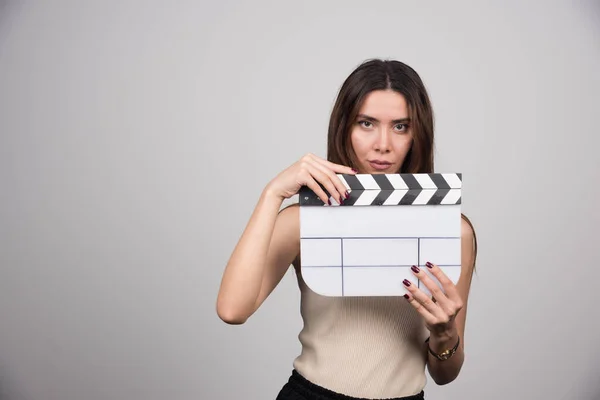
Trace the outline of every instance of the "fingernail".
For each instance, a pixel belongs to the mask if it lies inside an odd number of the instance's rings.
[[[348,199],[349,197],[349,195],[348,191],[345,191],[345,198]]]
[[[414,271],[416,273],[420,272],[420,270],[417,266],[413,265],[411,268],[413,272]]]
[[[409,299],[409,295],[408,294],[404,294],[404,298],[408,300]]]
[[[330,205],[331,207],[332,204],[329,198],[327,201],[329,206]]]
[[[426,266],[431,269],[433,268],[433,264],[429,262],[426,262]]]
[[[408,287],[409,286],[411,286],[411,282],[405,279],[404,278],[403,283],[404,285]]]
[[[354,169],[351,170],[355,173],[358,173],[358,170]]]

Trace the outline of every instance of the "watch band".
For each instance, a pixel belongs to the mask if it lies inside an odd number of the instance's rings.
[[[435,353],[431,348],[429,345],[429,340],[430,338],[428,337],[425,342],[427,343],[427,346],[430,353],[440,361],[444,361],[448,359],[453,356],[456,352],[460,343],[460,338],[459,336],[457,342],[453,348],[445,350],[439,354]]]

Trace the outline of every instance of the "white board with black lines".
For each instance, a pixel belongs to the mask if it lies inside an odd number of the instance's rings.
[[[301,271],[303,279],[311,290],[325,296],[399,296],[406,293],[401,281],[407,279],[417,283],[419,288],[429,295],[429,291],[411,272],[410,267],[414,264],[424,269],[427,261],[437,264],[453,282],[457,284],[460,274],[461,252],[461,203],[462,173],[425,173],[421,174],[337,174],[346,187],[350,197],[340,204],[330,196],[331,206],[327,205],[308,187],[304,187],[299,191],[300,219]]]

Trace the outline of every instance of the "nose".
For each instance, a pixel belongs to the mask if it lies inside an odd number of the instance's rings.
[[[380,128],[375,144],[375,150],[380,152],[385,153],[389,152],[391,150],[390,146],[390,142],[389,133],[386,128],[382,128],[381,130]]]

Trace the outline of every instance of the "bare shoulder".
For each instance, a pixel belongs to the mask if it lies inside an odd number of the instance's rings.
[[[461,255],[463,271],[462,274],[470,276],[474,270],[477,253],[477,238],[474,226],[468,217],[463,214],[461,220],[461,247],[462,257]]]
[[[278,223],[281,224],[280,228],[281,228],[291,235],[295,235],[299,237],[299,204],[292,204],[285,207],[279,211],[278,218]]]
[[[299,213],[299,204],[297,203],[293,203],[286,206],[281,210],[280,209],[280,214],[284,212],[289,213]]]
[[[281,210],[279,218],[281,227],[280,229],[286,237],[286,239],[290,246],[293,246],[294,257],[292,263],[293,268],[298,272],[300,267],[300,206],[296,203],[288,206]]]
[[[467,217],[463,215],[463,218],[461,218],[461,237],[462,241],[473,241],[474,239],[475,234],[473,225]]]

